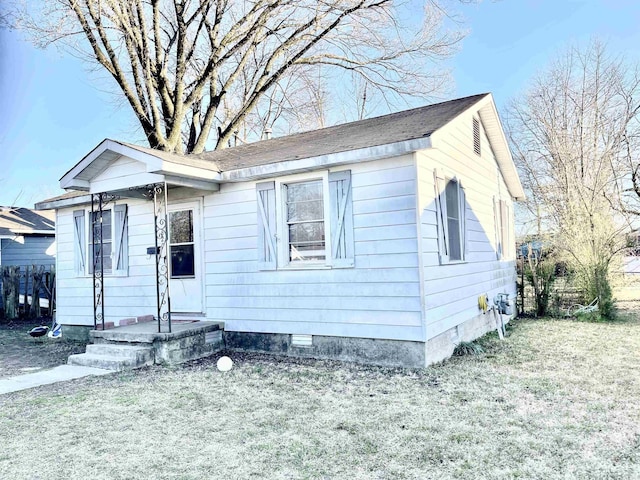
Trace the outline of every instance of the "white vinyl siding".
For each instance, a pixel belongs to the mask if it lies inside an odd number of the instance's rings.
[[[433,139],[434,148],[416,153],[418,178],[418,206],[420,214],[420,233],[426,330],[426,338],[432,338],[478,315],[477,299],[481,294],[488,294],[491,299],[495,294],[503,292],[515,296],[515,264],[511,255],[508,261],[499,261],[496,257],[500,241],[496,236],[496,222],[494,218],[494,197],[504,201],[509,210],[509,244],[513,243],[513,228],[512,203],[484,131],[480,124],[481,156],[475,154],[472,130],[469,126],[472,122],[472,112],[467,112],[434,134]],[[440,227],[437,202],[434,198],[435,183],[434,168],[440,177],[461,175],[465,198],[464,217],[466,221],[465,235],[466,253],[464,262],[442,262],[438,231]]]
[[[137,187],[155,183],[163,182],[163,176],[158,174],[148,173],[145,163],[123,156],[116,160],[104,171],[96,176],[91,183],[91,192],[95,193],[102,192],[122,190],[131,187]]]
[[[128,272],[127,276],[106,275],[104,279],[105,297],[105,321],[117,322],[122,319],[140,315],[154,314],[156,310],[156,288],[155,259],[153,255],[147,255],[146,248],[154,245],[153,209],[152,202],[127,199],[126,221],[123,237],[127,243],[121,250],[119,256],[125,263],[119,262],[119,267]],[[68,208],[57,211],[56,227],[57,241],[57,303],[58,319],[62,324],[83,325],[93,325],[93,296],[92,277],[84,273],[78,276],[76,251],[78,247],[75,237],[74,208]],[[83,218],[88,219],[86,209],[80,210],[75,211],[83,211]],[[116,216],[121,207],[116,203]]]
[[[265,238],[274,235],[272,213],[276,200],[269,200],[274,182],[243,183],[222,185],[220,192],[205,197],[205,247],[207,319],[225,321],[225,329],[232,331],[383,338],[421,341],[422,335],[415,199],[415,170],[412,155],[354,165],[349,169],[328,173],[332,253],[331,268],[265,270],[272,260],[271,249]],[[255,198],[263,198],[262,204]]]

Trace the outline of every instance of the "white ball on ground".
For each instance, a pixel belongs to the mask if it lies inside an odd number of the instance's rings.
[[[233,361],[227,356],[223,356],[217,360],[217,367],[219,371],[224,372],[231,370],[233,366]]]

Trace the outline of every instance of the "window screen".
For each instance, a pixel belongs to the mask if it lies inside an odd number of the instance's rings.
[[[447,220],[449,255],[449,260],[462,260],[460,225],[460,212],[458,184],[455,180],[448,180],[445,189]]]
[[[322,179],[313,181],[287,184],[285,188],[286,194],[286,219],[288,239],[289,262],[295,262],[313,260],[325,260],[326,256],[325,245],[325,234],[323,188]]]

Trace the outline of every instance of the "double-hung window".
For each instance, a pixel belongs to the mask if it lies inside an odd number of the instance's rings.
[[[339,172],[325,172],[287,177],[276,181],[257,184],[258,255],[258,265],[260,270],[270,270],[278,268],[303,268],[314,267],[331,268],[350,267],[354,265],[354,253],[350,170]]]
[[[282,244],[286,251],[285,255],[288,263],[309,262],[324,262],[327,256],[326,251],[328,236],[326,231],[324,191],[325,183],[322,178],[314,180],[281,184],[284,222],[284,233],[287,240]]]
[[[98,272],[102,272],[106,275],[128,275],[128,229],[127,204],[116,204],[111,208],[98,212],[86,209],[73,211],[74,255],[74,263],[76,274],[80,276],[93,274],[94,269]]]
[[[88,251],[90,256],[88,264],[88,273],[92,275],[94,267],[99,272],[101,271],[105,274],[111,274],[113,270],[112,251],[113,253],[112,242],[113,237],[112,226],[112,211],[108,209],[101,212],[89,212],[90,222],[93,231],[93,235],[90,234],[88,238]]]
[[[441,176],[436,170],[434,174],[436,218],[438,241],[438,251],[441,264],[464,261],[466,256],[466,199],[464,189],[459,178]]]

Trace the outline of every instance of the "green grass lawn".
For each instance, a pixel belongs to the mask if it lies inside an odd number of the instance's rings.
[[[15,479],[206,479],[297,478],[396,479],[636,479],[640,478],[640,322],[637,316],[614,324],[576,322],[569,320],[517,320],[505,342],[490,336],[483,340],[484,353],[476,357],[455,358],[443,364],[419,371],[382,369],[321,361],[303,361],[256,355],[232,355],[237,362],[231,372],[218,373],[213,359],[174,369],[160,367],[49,386],[0,397],[0,478]]]

